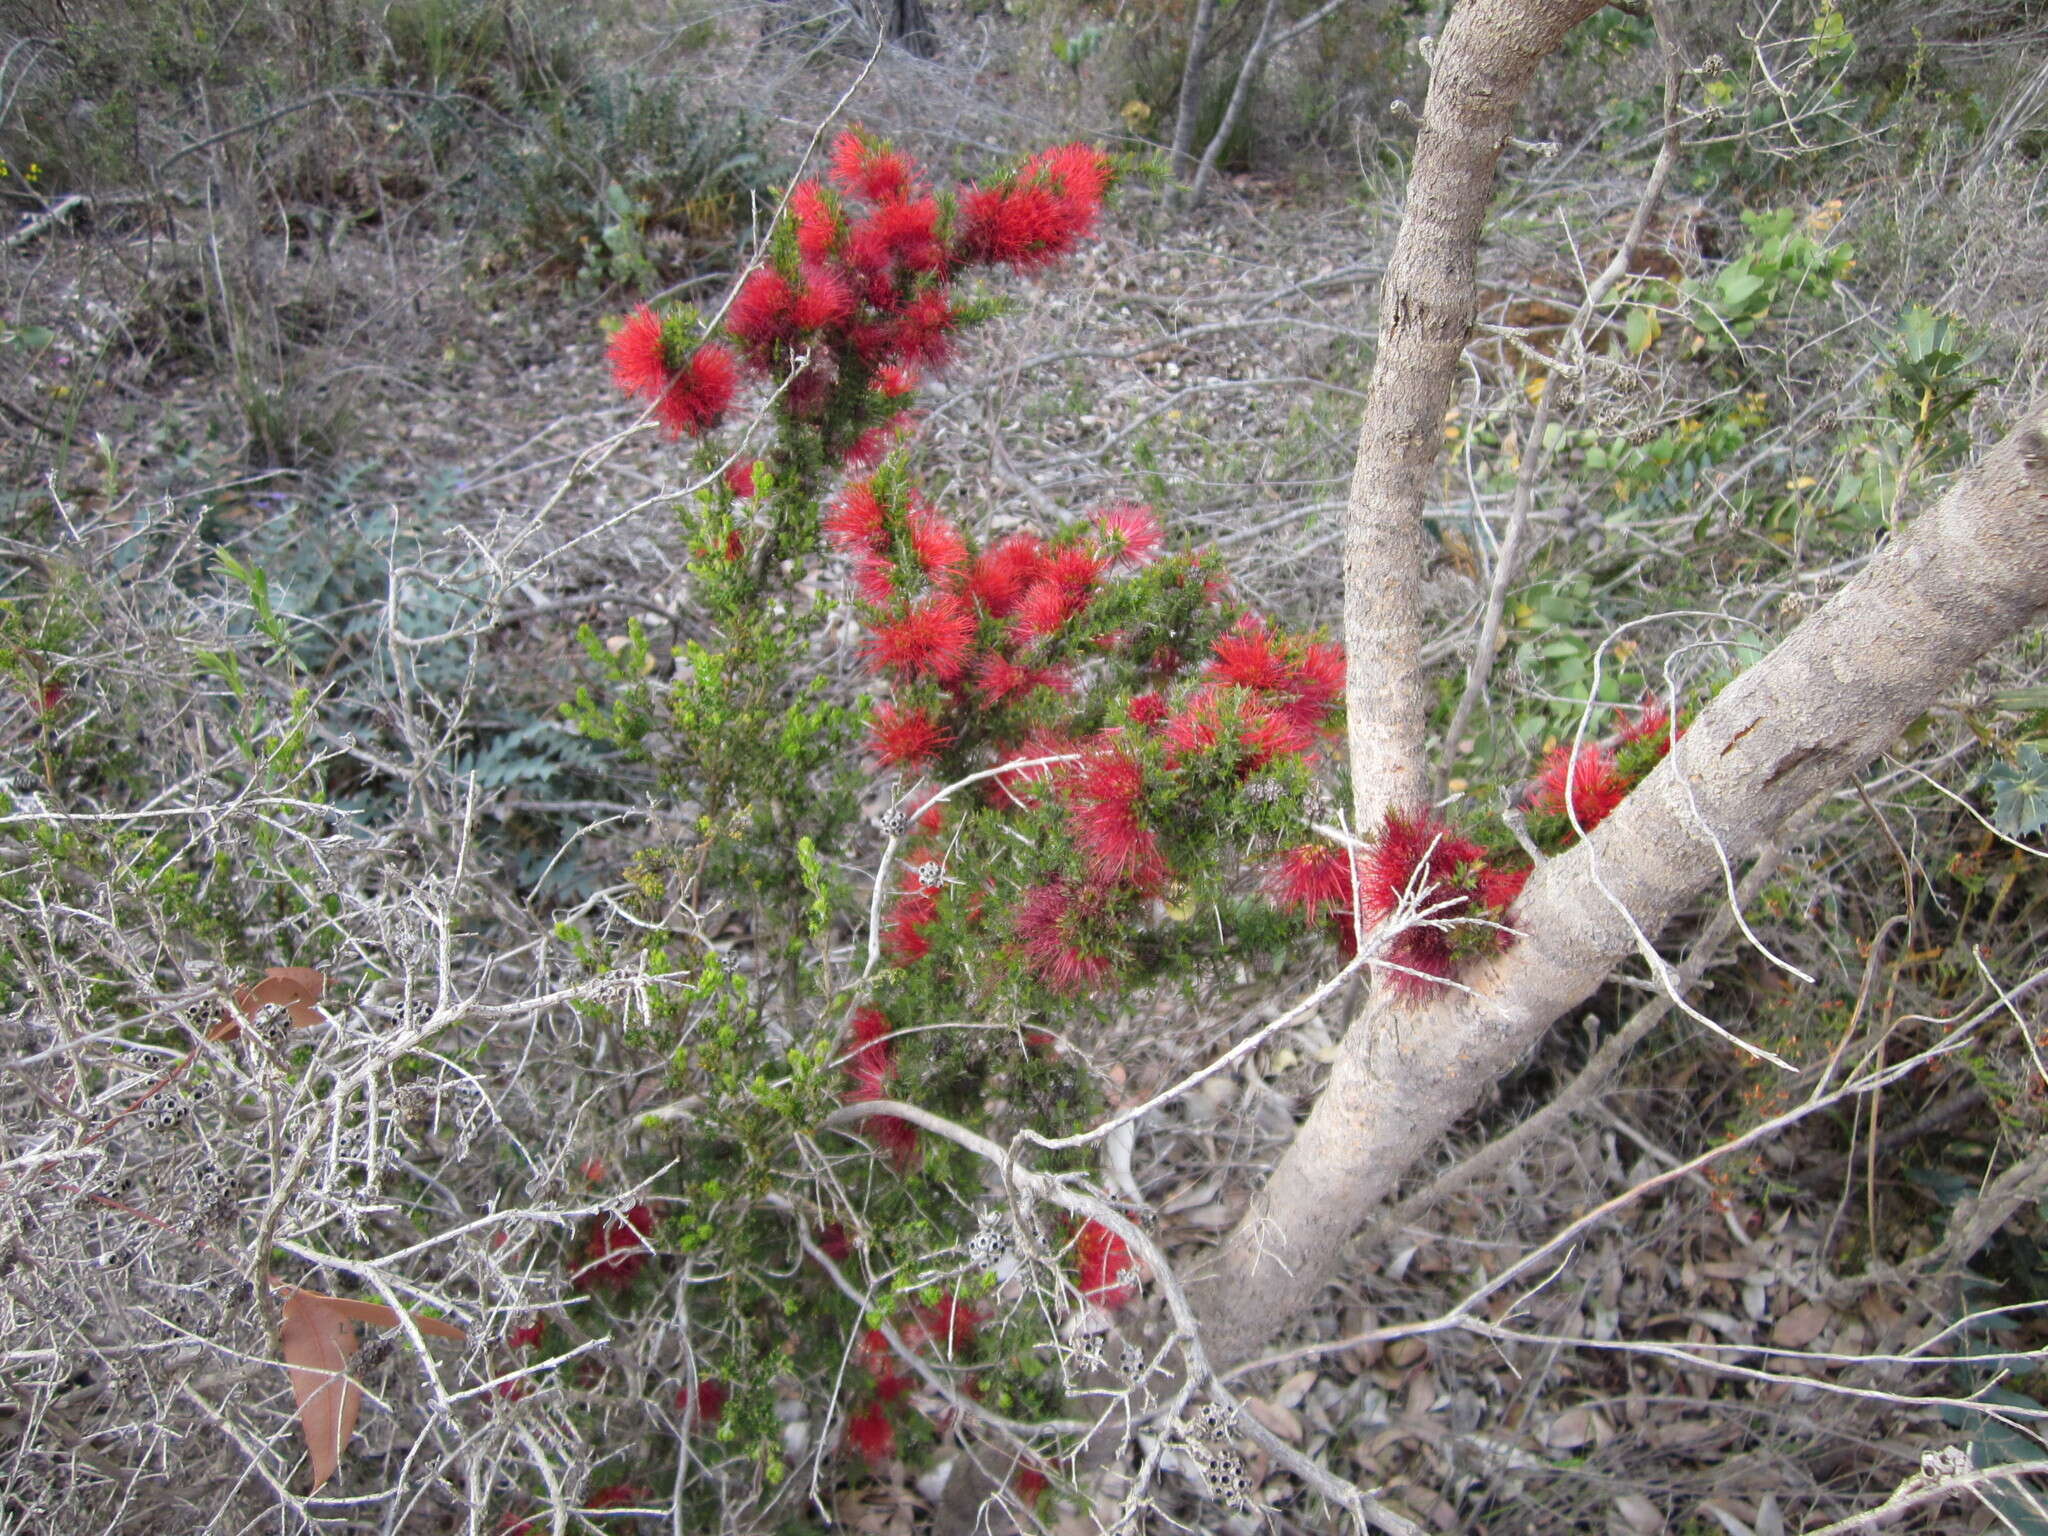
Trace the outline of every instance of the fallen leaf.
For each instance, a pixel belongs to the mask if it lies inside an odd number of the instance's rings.
[[[1644,1496],[1637,1494],[1627,1494],[1616,1498],[1615,1505],[1616,1512],[1634,1536],[1660,1536],[1666,1527],[1665,1518],[1657,1506]]]
[[[1590,1409],[1576,1406],[1557,1415],[1543,1431],[1541,1437],[1544,1444],[1553,1450],[1571,1450],[1585,1445],[1594,1438],[1594,1416]]]
[[[382,1327],[397,1327],[400,1323],[400,1315],[395,1309],[381,1304],[330,1296],[314,1291],[280,1286],[279,1290],[287,1295],[287,1305],[291,1295],[305,1296],[332,1309],[345,1318]],[[417,1328],[426,1335],[459,1341],[467,1339],[466,1330],[443,1320],[411,1312],[410,1317]]]
[[[1297,1444],[1303,1435],[1299,1418],[1289,1409],[1253,1396],[1245,1396],[1239,1400],[1247,1412],[1270,1432],[1282,1440]]]
[[[1832,1320],[1832,1312],[1824,1303],[1808,1301],[1795,1308],[1780,1319],[1773,1329],[1771,1337],[1774,1343],[1784,1348],[1803,1348],[1816,1340]]]
[[[242,1020],[252,1018],[264,1007],[281,1006],[286,1009],[294,1028],[310,1028],[326,1022],[325,1016],[316,1005],[324,993],[327,980],[323,973],[308,967],[271,967],[262,980],[235,993],[233,1013],[226,1012],[208,1037],[214,1040],[230,1040],[239,1036]]]
[[[283,1302],[281,1344],[297,1410],[297,1418],[313,1469],[313,1489],[318,1490],[338,1469],[341,1451],[352,1435],[361,1405],[361,1388],[345,1375],[346,1362],[358,1345],[353,1324],[332,1299],[296,1289]]]

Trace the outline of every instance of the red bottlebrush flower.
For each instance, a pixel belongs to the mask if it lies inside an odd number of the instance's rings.
[[[971,1347],[977,1331],[978,1318],[971,1305],[961,1302],[957,1296],[949,1292],[943,1295],[937,1305],[916,1307],[915,1315],[930,1339],[941,1347],[949,1359],[957,1359]]]
[[[601,1184],[606,1176],[607,1168],[603,1158],[593,1156],[585,1160],[579,1167],[579,1172],[585,1181],[593,1185]]]
[[[729,1388],[717,1380],[701,1378],[693,1393],[689,1387],[680,1388],[676,1396],[675,1406],[694,1431],[702,1431],[717,1423],[730,1396]]]
[[[856,558],[854,566],[854,582],[861,599],[873,607],[880,608],[890,605],[898,594],[896,578],[898,569],[890,558],[880,554],[864,553]]]
[[[1078,746],[1072,739],[1056,730],[1042,728],[1031,731],[1017,748],[1006,753],[999,763],[1003,768],[991,781],[990,798],[996,804],[1030,809],[1038,806],[1039,800],[1028,786],[1049,781],[1066,772],[1072,765],[1042,761],[1075,753]],[[1006,765],[1028,763],[1036,766],[1012,768]]]
[[[932,368],[942,367],[950,355],[950,333],[956,318],[943,292],[931,288],[909,301],[898,314],[891,329],[892,350],[901,361],[923,364]]]
[[[1128,717],[1135,724],[1146,727],[1157,725],[1166,719],[1169,712],[1167,703],[1163,695],[1157,692],[1148,692],[1132,697],[1127,706]]]
[[[892,399],[902,398],[915,390],[919,381],[915,370],[892,363],[883,365],[876,373],[876,388],[885,398]]]
[[[823,525],[827,537],[841,550],[853,554],[878,550],[886,541],[886,511],[869,479],[852,481],[844,487],[829,511]]]
[[[842,461],[848,468],[857,471],[871,469],[880,463],[897,443],[909,434],[917,418],[910,412],[900,412],[888,420],[865,430],[843,454]]]
[[[1155,834],[1143,823],[1140,806],[1145,787],[1143,766],[1123,752],[1113,751],[1091,756],[1080,765],[1069,786],[1070,818],[1076,840],[1087,856],[1092,873],[1099,879],[1125,882],[1144,890],[1155,886],[1166,874]]]
[[[651,1497],[650,1490],[640,1485],[629,1483],[616,1483],[587,1494],[584,1507],[589,1510],[629,1508],[640,1504]]]
[[[1208,670],[1208,676],[1220,682],[1260,692],[1285,688],[1289,678],[1289,668],[1263,621],[1252,615],[1247,615],[1212,643],[1215,658]]]
[[[1069,545],[1047,552],[1041,570],[1041,579],[1067,590],[1084,594],[1093,590],[1104,568],[1104,563],[1089,551],[1077,545]]]
[[[1275,903],[1311,920],[1350,909],[1354,903],[1353,861],[1348,850],[1326,843],[1301,845],[1283,853],[1267,873],[1266,886]]]
[[[876,706],[869,724],[869,748],[884,767],[922,768],[934,762],[955,738],[923,708],[901,708],[891,702]]]
[[[1595,744],[1585,744],[1574,753],[1569,744],[1561,743],[1547,754],[1527,803],[1530,810],[1538,813],[1568,815],[1577,830],[1589,831],[1610,815],[1626,795],[1628,787],[1619,774],[1611,755]]]
[[[515,1349],[525,1349],[538,1348],[545,1338],[546,1322],[543,1317],[536,1315],[525,1323],[507,1333],[505,1341],[508,1346]]]
[[[1659,742],[1663,751],[1668,752],[1672,737],[1670,710],[1654,692],[1646,692],[1642,697],[1639,713],[1622,724],[1618,733],[1619,744],[1624,747],[1645,741]]]
[[[1127,1245],[1121,1237],[1099,1222],[1090,1219],[1084,1222],[1077,1235],[1075,1249],[1081,1289],[1085,1298],[1106,1309],[1114,1310],[1128,1303],[1139,1292],[1135,1271]]]
[[[983,552],[976,561],[965,585],[966,592],[992,617],[1007,617],[1012,613],[1028,588],[1038,580],[1044,561],[1042,546],[1036,537],[1027,533],[1015,533],[1007,536]]]
[[[1075,142],[1038,151],[1026,161],[1020,179],[1033,180],[1056,187],[1068,197],[1086,203],[1099,205],[1115,178],[1115,164],[1108,155],[1088,145]]]
[[[1027,643],[1053,635],[1087,605],[1089,594],[1046,580],[1039,580],[1027,589],[1012,611],[1012,632],[1019,641]]]
[[[757,361],[764,362],[774,343],[787,338],[793,332],[795,295],[788,280],[772,266],[762,266],[748,275],[735,295],[726,313],[726,327],[732,335],[747,344]]]
[[[1290,718],[1312,730],[1327,724],[1337,704],[1343,697],[1345,685],[1345,657],[1341,646],[1319,642],[1305,645],[1299,659],[1290,667],[1285,689],[1294,695],[1293,703],[1282,706]]]
[[[1071,993],[1097,987],[1111,974],[1112,960],[1080,946],[1088,940],[1084,930],[1099,903],[1077,894],[1069,881],[1055,880],[1026,890],[1013,917],[1014,931],[1028,963],[1043,983],[1053,991]]]
[[[910,508],[906,521],[911,544],[926,577],[936,586],[952,586],[969,559],[966,546],[956,528],[933,508],[918,502]]]
[[[738,365],[731,351],[715,341],[698,347],[673,378],[655,406],[656,415],[672,436],[701,435],[719,424],[732,403],[738,383]]]
[[[966,670],[977,624],[971,606],[956,594],[941,593],[909,606],[899,618],[876,627],[865,649],[876,670],[908,679],[927,676],[945,684],[958,680]]]
[[[1043,688],[1063,695],[1072,692],[1073,680],[1064,670],[1055,667],[1033,668],[1022,666],[1001,655],[991,654],[983,658],[976,670],[976,683],[989,704],[1000,704]]]
[[[846,244],[847,262],[865,282],[870,302],[883,309],[894,308],[894,286],[898,271],[914,274],[940,272],[946,264],[946,253],[936,237],[938,209],[935,200],[929,196],[881,203],[851,227]]]
[[[796,230],[797,246],[804,260],[814,262],[821,261],[828,255],[840,234],[841,222],[838,210],[830,193],[816,179],[807,179],[791,190],[789,206]]]
[[[857,1011],[849,1021],[846,1069],[851,1083],[842,1098],[846,1104],[865,1103],[891,1097],[890,1087],[896,1072],[894,1053],[888,1042],[890,1023],[878,1009],[866,1008]],[[907,1168],[917,1149],[917,1128],[893,1115],[869,1115],[862,1123],[862,1130],[894,1158],[899,1167]]]
[[[814,332],[841,324],[853,313],[856,299],[844,276],[820,263],[806,262],[801,269],[801,285],[790,313],[795,327],[799,332]]]
[[[835,183],[847,190],[869,200],[878,202],[906,195],[912,186],[912,166],[907,157],[867,138],[862,130],[856,128],[842,132],[835,140],[831,150],[830,176]]]
[[[897,1452],[894,1431],[881,1402],[875,1401],[847,1419],[846,1440],[871,1466],[879,1467],[893,1458]]]
[[[723,478],[728,489],[737,499],[747,499],[756,495],[755,469],[759,460],[737,460],[726,467]]]
[[[607,349],[615,385],[628,396],[658,401],[666,391],[672,375],[661,321],[649,307],[641,306],[613,336]]]
[[[513,1404],[524,1400],[533,1390],[532,1378],[523,1376],[493,1383],[492,1394],[507,1404]]]
[[[580,1289],[608,1288],[621,1291],[636,1277],[650,1251],[645,1240],[654,1227],[654,1212],[642,1202],[617,1215],[600,1216],[586,1239],[572,1282]]]
[[[884,947],[899,965],[908,966],[924,958],[930,951],[930,942],[923,931],[937,917],[937,900],[935,895],[918,887],[900,896],[892,908],[889,931],[885,936]]]
[[[805,365],[789,375],[781,397],[790,416],[803,420],[814,420],[824,413],[838,379],[837,359],[830,351],[819,349],[812,353]]]
[[[1446,925],[1461,919],[1494,919],[1519,892],[1526,871],[1496,870],[1487,864],[1483,849],[1426,812],[1410,816],[1391,811],[1363,869],[1360,887],[1366,917],[1374,924],[1384,919],[1411,893],[1426,920],[1401,932],[1385,956],[1398,969],[1389,973],[1395,990],[1419,998],[1454,973],[1458,954],[1478,944],[1500,949],[1511,937],[1496,931],[1472,929],[1460,933]]]
[[[1500,868],[1489,865],[1480,875],[1477,890],[1477,900],[1480,905],[1498,913],[1505,913],[1519,897],[1531,873],[1529,868]]]
[[[1027,1507],[1034,1506],[1040,1496],[1049,1485],[1047,1477],[1043,1471],[1029,1464],[1020,1464],[1011,1481],[1012,1490]]]
[[[1137,567],[1149,561],[1161,548],[1162,534],[1158,521],[1148,506],[1120,501],[1091,513],[1091,520],[1101,536],[1100,554],[1110,568]]]
[[[835,1263],[841,1263],[851,1256],[852,1248],[851,1242],[843,1226],[837,1223],[832,1223],[821,1229],[816,1236],[816,1245],[820,1252]]]

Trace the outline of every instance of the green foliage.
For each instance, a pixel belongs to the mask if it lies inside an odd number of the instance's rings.
[[[1801,224],[1797,211],[1787,208],[1766,212],[1743,211],[1741,218],[1751,238],[1748,246],[1709,281],[1686,285],[1693,322],[1711,351],[1735,350],[1775,308],[1797,298],[1825,298],[1854,265],[1854,249],[1846,242],[1825,245]]]
[[[1997,762],[1986,773],[1986,784],[1993,794],[1995,823],[2001,833],[2014,838],[2027,837],[2048,826],[2048,757],[2038,745],[2030,742],[2017,745],[2011,763]]]
[[[498,155],[494,178],[502,187],[501,238],[512,258],[537,263],[543,275],[575,280],[588,290],[627,284],[647,290],[689,274],[728,251],[733,233],[751,216],[755,201],[767,194],[769,170],[749,119],[689,102],[682,87],[597,75],[535,115],[522,136]]]

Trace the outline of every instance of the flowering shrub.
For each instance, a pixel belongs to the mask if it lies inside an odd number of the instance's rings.
[[[985,1250],[986,1170],[957,1146],[883,1110],[856,1117],[843,1137],[817,1128],[842,1107],[906,1101],[992,1136],[1080,1131],[1099,1116],[1093,1084],[1062,1039],[1157,992],[1255,975],[1317,932],[1348,956],[1377,924],[1400,923],[1378,957],[1401,994],[1422,997],[1475,955],[1504,947],[1528,865],[1504,827],[1459,827],[1428,811],[1399,812],[1363,844],[1317,830],[1332,813],[1317,780],[1341,731],[1345,658],[1327,639],[1284,631],[1239,601],[1214,554],[1173,547],[1150,507],[1113,502],[1050,528],[979,538],[920,487],[899,444],[913,423],[917,386],[997,304],[965,283],[979,270],[1041,271],[1089,236],[1116,175],[1114,161],[1081,144],[1045,150],[988,183],[938,192],[907,156],[855,130],[832,146],[828,176],[796,184],[765,251],[718,318],[641,309],[609,347],[614,380],[672,435],[698,438],[700,485],[683,514],[696,596],[711,638],[680,647],[666,676],[636,627],[620,646],[585,637],[604,684],[583,689],[570,711],[580,731],[650,762],[696,819],[684,845],[644,853],[631,871],[632,938],[563,931],[588,966],[606,969],[632,944],[649,970],[678,978],[649,1017],[597,1016],[668,1060],[672,1089],[690,1112],[658,1118],[660,1199],[597,1222],[573,1254],[576,1279],[602,1305],[633,1305],[649,1248],[721,1280],[717,1323],[692,1339],[694,1381],[674,1400],[699,1429],[747,1454],[771,1488],[784,1475],[790,1382],[833,1408],[837,1444],[872,1466],[920,1454],[969,1402],[1021,1423],[1061,1414],[1066,1391],[1053,1325],[1085,1313],[1100,1327],[1139,1296],[1145,1279],[1125,1240],[1100,1222],[1020,1224],[1008,1260]],[[1537,842],[1556,847],[1599,822],[1670,742],[1670,718],[1645,708],[1617,743],[1547,761],[1527,801]],[[850,606],[872,698],[839,698],[814,663],[829,614]],[[675,915],[718,904],[746,928],[739,952],[714,947]],[[771,440],[721,454],[707,434],[754,402]],[[1015,1489],[1035,1499],[1045,1462],[1022,1459]],[[1019,1305],[1026,1284],[1050,1305]]]

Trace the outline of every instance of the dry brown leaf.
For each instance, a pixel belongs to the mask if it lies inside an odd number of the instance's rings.
[[[286,1287],[279,1287],[286,1295],[301,1295],[323,1304],[349,1319],[382,1327],[399,1327],[400,1314],[392,1308],[381,1304],[330,1296],[313,1291]],[[465,1330],[443,1320],[414,1313],[409,1315],[422,1334],[459,1341],[467,1338]]]
[[[1585,1445],[1593,1439],[1595,1434],[1595,1419],[1593,1411],[1585,1407],[1575,1407],[1558,1414],[1542,1432],[1542,1442],[1552,1450],[1573,1450]]]
[[[346,1364],[357,1344],[353,1322],[327,1297],[296,1289],[283,1302],[281,1344],[297,1410],[297,1417],[313,1471],[313,1487],[316,1491],[327,1482],[338,1468],[341,1453],[354,1431],[362,1396],[360,1387],[345,1375]]]
[[[262,1007],[281,1006],[286,1009],[294,1028],[310,1028],[327,1021],[317,1004],[324,993],[327,979],[322,972],[307,967],[271,967],[262,980],[234,993],[234,1013],[226,1013],[208,1038],[228,1041],[239,1035],[242,1019],[252,1018]]]
[[[1771,1337],[1774,1343],[1783,1348],[1802,1348],[1814,1342],[1831,1322],[1833,1314],[1824,1303],[1808,1301],[1795,1308],[1780,1319],[1773,1329]]]
[[[1302,1427],[1298,1418],[1291,1410],[1260,1398],[1247,1395],[1240,1399],[1245,1410],[1271,1433],[1283,1440],[1298,1444],[1302,1437]]]

